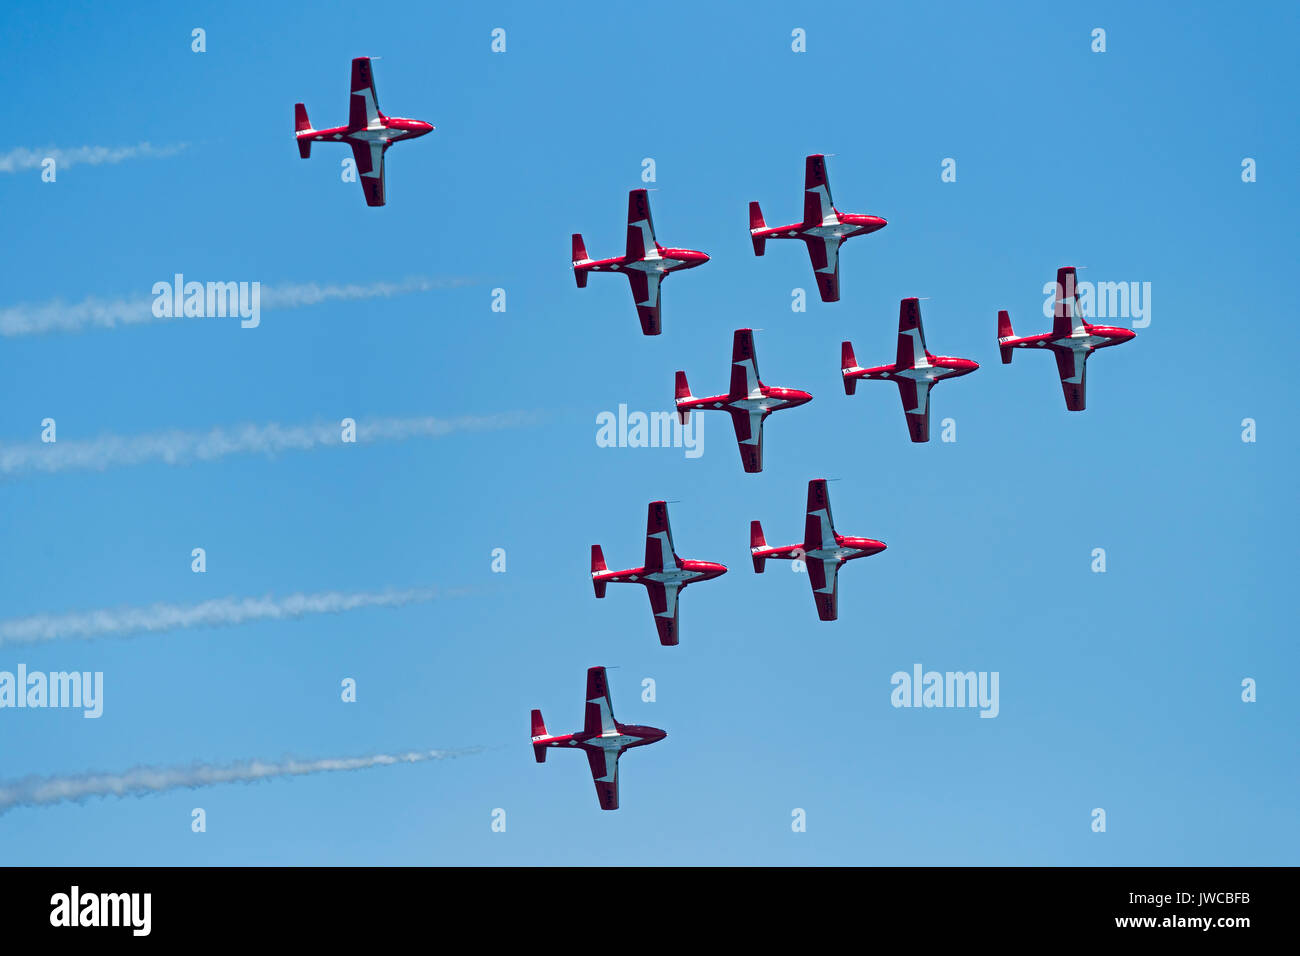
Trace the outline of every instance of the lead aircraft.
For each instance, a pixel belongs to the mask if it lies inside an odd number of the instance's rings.
[[[1054,353],[1067,410],[1082,411],[1086,406],[1086,361],[1095,350],[1124,343],[1136,337],[1132,330],[1088,323],[1079,312],[1075,267],[1063,267],[1058,270],[1052,332],[1022,337],[1015,336],[1008,313],[1005,309],[998,312],[998,341],[1002,364],[1010,364],[1015,348],[1048,348]]]
[[[572,266],[578,289],[586,287],[589,274],[593,272],[622,272],[628,277],[643,333],[647,335],[659,335],[661,330],[660,285],[669,274],[701,265],[710,260],[707,254],[693,250],[664,247],[657,242],[646,189],[636,189],[629,193],[625,255],[601,260],[593,260],[588,256],[581,233],[572,234]]]
[[[666,732],[657,728],[619,723],[614,716],[605,667],[590,667],[587,672],[586,699],[583,731],[572,734],[553,736],[548,733],[540,710],[531,710],[531,740],[537,763],[545,762],[548,748],[578,748],[586,753],[601,809],[614,810],[619,809],[619,758],[628,749],[658,742],[666,737]]]
[[[844,241],[857,236],[869,234],[886,227],[886,219],[872,215],[841,213],[833,205],[824,154],[806,156],[804,208],[803,221],[785,226],[767,227],[758,201],[749,203],[750,231],[755,256],[763,256],[767,239],[800,239],[806,244],[822,302],[839,301],[839,248]]]
[[[604,599],[608,583],[632,583],[644,586],[647,590],[661,645],[674,646],[679,643],[678,596],[689,584],[718,577],[727,572],[726,566],[714,562],[680,559],[675,552],[665,501],[652,501],[648,507],[645,559],[645,566],[618,571],[608,571],[600,545],[591,545],[591,575],[596,597]]]
[[[370,57],[352,59],[349,116],[347,126],[318,130],[312,129],[304,103],[295,103],[295,125],[297,144],[302,158],[309,159],[312,142],[346,142],[352,149],[359,179],[368,205],[373,207],[385,205],[385,185],[384,156],[389,146],[396,142],[417,138],[433,131],[435,127],[424,121],[387,116],[379,110]]]
[[[764,573],[766,560],[773,558],[804,561],[820,620],[835,621],[838,615],[837,585],[839,568],[847,561],[880,553],[888,546],[875,539],[844,536],[835,532],[825,479],[814,479],[808,483],[805,536],[801,543],[778,547],[768,547],[760,522],[756,520],[751,522],[751,552],[755,573]]]
[[[730,413],[744,470],[749,473],[761,472],[763,467],[763,424],[768,415],[776,411],[796,407],[812,400],[809,392],[764,385],[759,378],[752,329],[742,329],[734,331],[729,393],[699,399],[691,394],[685,371],[676,371],[676,408],[683,426],[687,425],[691,410],[719,409]]]

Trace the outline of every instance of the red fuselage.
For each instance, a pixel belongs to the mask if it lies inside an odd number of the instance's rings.
[[[314,142],[349,140],[354,141],[376,141],[388,143],[420,137],[434,130],[434,126],[424,121],[395,117],[390,117],[380,114],[380,126],[373,128],[361,126],[354,127],[349,125],[323,130],[312,130],[299,135],[299,139],[309,139]]]
[[[625,271],[630,268],[636,268],[638,263],[653,266],[646,271],[653,271],[664,274],[696,267],[709,261],[710,257],[705,253],[693,250],[661,247],[657,247],[657,257],[636,257],[621,256],[575,264],[574,269],[581,272],[610,271]]]
[[[826,238],[834,236],[844,240],[873,233],[887,226],[887,220],[877,216],[861,214],[841,213],[835,209],[836,222],[827,224],[819,221],[795,223],[783,226],[765,228],[752,231],[753,238],[772,239],[789,238],[800,239],[806,242],[811,241],[823,242]]]
[[[675,582],[680,586],[719,577],[728,570],[724,565],[708,561],[685,559],[677,559],[678,568],[672,569],[653,569],[642,567],[593,574],[593,581],[607,583],[633,583],[648,586],[656,583],[661,584]]]
[[[756,408],[760,407],[768,413],[800,406],[812,400],[812,394],[801,390],[759,385],[761,396],[753,398],[734,398],[728,394],[679,400],[677,406],[679,411],[694,411],[720,409],[748,415],[751,409],[750,402]]]
[[[933,381],[965,375],[978,369],[978,363],[968,359],[934,355],[927,353],[926,358],[930,370],[928,377]],[[846,378],[878,380],[893,380],[903,373],[919,371],[923,367],[888,364],[845,373]]]

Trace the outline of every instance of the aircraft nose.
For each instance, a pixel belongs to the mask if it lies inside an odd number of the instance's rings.
[[[710,256],[702,252],[697,253],[698,257],[698,264],[704,264],[710,260]]]
[[[876,224],[875,229],[878,230],[885,227],[889,224],[885,219],[880,217],[876,217]]]

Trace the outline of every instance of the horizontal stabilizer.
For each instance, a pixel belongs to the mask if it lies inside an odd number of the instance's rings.
[[[1001,309],[998,314],[998,340],[1014,337],[1014,333],[1009,316],[1009,312]],[[1012,346],[1000,346],[1001,360],[1003,364],[1010,364],[1012,360],[1013,350]]]
[[[311,131],[311,126],[304,103],[296,103],[295,108],[295,133],[301,133],[305,131]],[[312,139],[298,136],[297,143],[300,155],[304,159],[310,157]]]
[[[606,571],[607,567],[600,545],[591,545],[591,572],[593,576],[593,582],[596,598],[604,598],[606,593],[607,581],[595,579],[594,575]]]
[[[749,213],[751,235],[755,256],[764,256],[766,237],[753,236],[753,231],[766,229],[766,225],[758,202],[749,202]]]
[[[531,712],[531,736],[534,741],[549,736],[540,710],[534,708]],[[547,746],[541,744],[533,743],[535,758],[538,763],[545,762]]]
[[[692,398],[685,371],[677,370],[675,380],[675,398],[677,402],[688,400]],[[679,406],[678,412],[680,423],[685,427],[689,422],[689,417],[690,413],[689,409],[681,409]]]
[[[846,395],[851,395],[855,394],[857,379],[844,374],[844,370],[852,369],[858,367],[851,341],[842,341],[842,353],[841,364],[843,385]]]
[[[584,242],[581,234],[572,234],[572,260],[575,265],[574,271],[577,288],[586,288],[588,276],[587,271],[576,267],[576,263],[587,261],[589,258],[586,251]]]
[[[751,541],[751,549],[756,548],[766,548],[767,545],[760,521],[755,520],[751,522],[751,529],[750,533]],[[756,573],[763,573],[765,569],[765,558],[757,555],[752,555],[754,569]]]

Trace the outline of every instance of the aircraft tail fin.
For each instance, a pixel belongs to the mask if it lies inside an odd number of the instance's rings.
[[[1014,337],[1014,331],[1007,310],[1000,310],[998,314],[998,340]],[[1013,356],[1013,346],[1000,345],[1001,360],[1003,364],[1010,364]]]
[[[755,230],[763,230],[767,228],[758,202],[754,201],[749,203],[749,214],[751,235],[755,256],[764,256],[766,237],[760,237],[753,234]]]
[[[841,349],[842,353],[841,363],[843,384],[846,395],[855,395],[857,379],[844,374],[844,370],[858,367],[851,341],[843,341]]]
[[[544,738],[549,736],[540,710],[534,708],[531,712],[531,737],[535,741],[539,738]],[[541,744],[533,743],[536,762],[540,763],[545,762],[547,747]]]
[[[594,575],[608,570],[600,545],[591,545],[591,572],[593,576],[593,585],[596,598],[604,598],[606,593],[607,581],[595,579]]]
[[[757,519],[751,522],[750,536],[751,538],[751,549],[756,548],[767,548],[767,543],[760,523]],[[754,569],[756,573],[763,573],[765,569],[765,564],[766,558],[756,555],[752,555]]]
[[[677,403],[692,398],[685,371],[678,370],[676,374],[675,387],[675,399]],[[682,409],[678,403],[678,414],[681,425],[686,426],[689,422],[690,409]]]
[[[585,288],[587,284],[588,274],[586,270],[577,268],[577,263],[585,261],[589,259],[583,239],[582,234],[572,234],[572,258],[576,283],[578,288]]]
[[[295,133],[299,134],[312,129],[304,103],[296,103],[295,108]],[[310,157],[311,144],[312,140],[298,135],[297,140],[300,156],[305,159]]]

